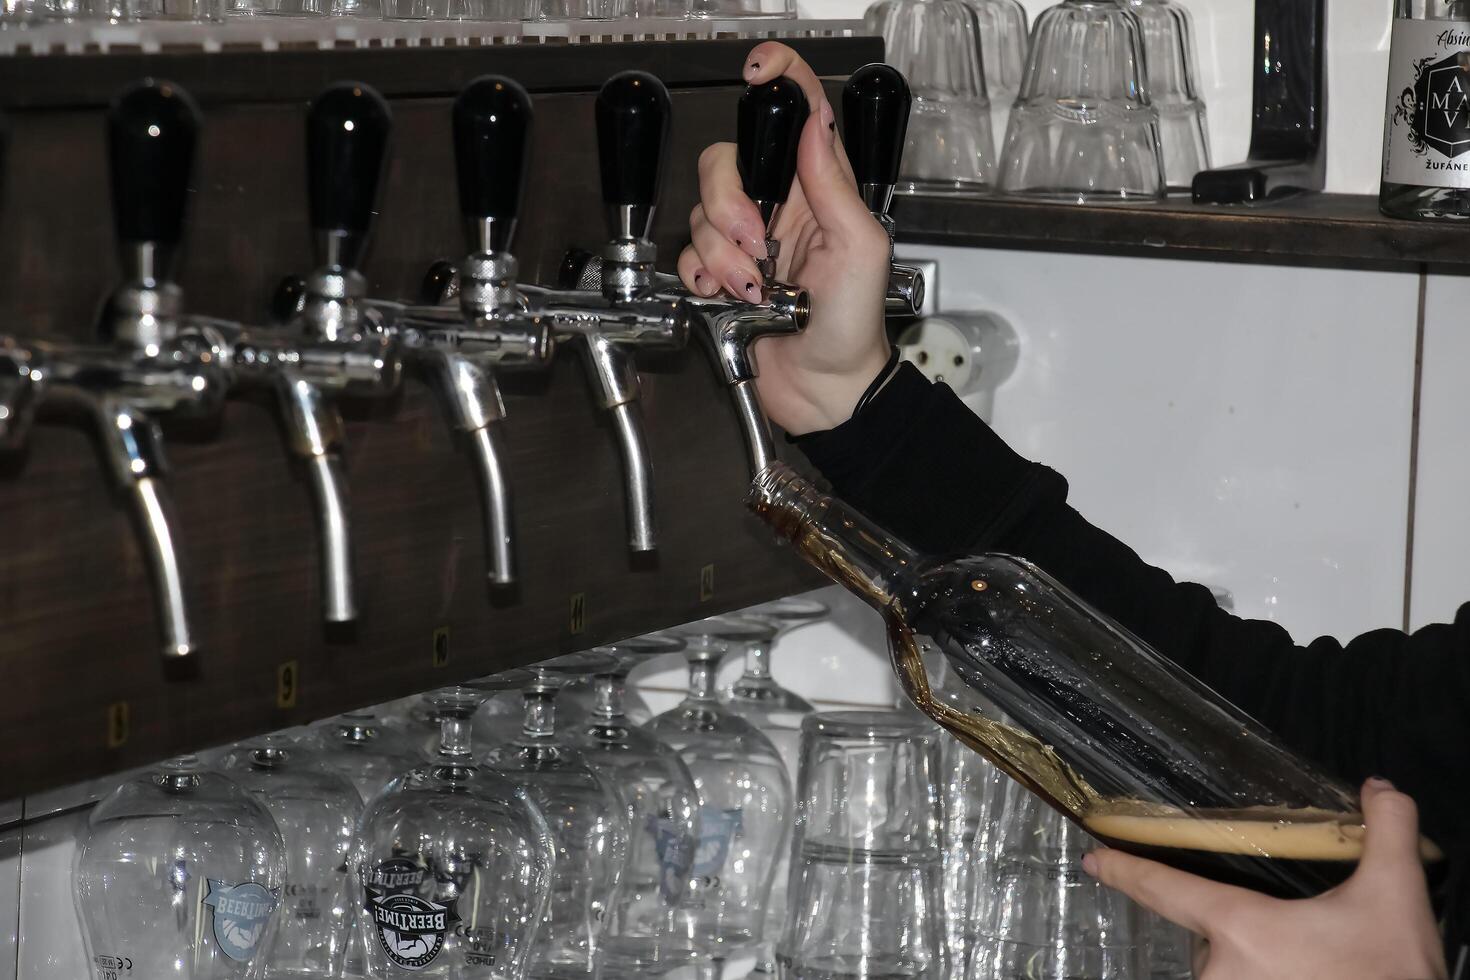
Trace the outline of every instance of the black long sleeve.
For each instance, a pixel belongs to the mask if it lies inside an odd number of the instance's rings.
[[[931,554],[1000,551],[1028,558],[1276,732],[1288,744],[1350,783],[1374,774],[1386,777],[1419,802],[1424,831],[1449,850],[1464,853],[1470,802],[1470,607],[1462,607],[1453,624],[1429,626],[1410,635],[1390,629],[1366,633],[1345,645],[1328,636],[1300,646],[1275,623],[1241,619],[1220,610],[1208,588],[1175,580],[1090,523],[1066,503],[1067,484],[1058,473],[1019,457],[944,385],[932,385],[907,364],[861,412],[837,429],[794,440],[844,500],[914,546]]]

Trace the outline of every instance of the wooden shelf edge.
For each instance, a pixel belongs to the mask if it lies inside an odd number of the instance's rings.
[[[1037,248],[1061,251],[1106,252],[1182,257],[1229,257],[1258,262],[1284,261],[1336,265],[1400,268],[1428,264],[1470,272],[1470,226],[1398,220],[1381,214],[1373,195],[1317,194],[1251,207],[1227,208],[1174,200],[1158,204],[1082,205],[999,198],[961,198],[917,195],[897,197],[893,210],[902,242],[962,246]]]

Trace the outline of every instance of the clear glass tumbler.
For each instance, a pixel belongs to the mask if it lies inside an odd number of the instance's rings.
[[[415,976],[459,980],[521,980],[534,956],[539,933],[550,899],[556,848],[549,825],[523,788],[474,762],[471,741],[472,718],[483,695],[467,688],[449,688],[437,693],[435,706],[441,720],[441,744],[434,760],[398,778],[366,808],[360,824],[353,860],[359,876],[365,913],[357,920],[368,955],[368,974],[375,977]]]
[[[1128,0],[1142,27],[1148,75],[1148,93],[1160,117],[1160,137],[1167,188],[1171,192],[1190,192],[1195,174],[1210,167],[1205,104],[1198,91],[1195,72],[1196,57],[1192,20],[1188,10],[1173,0]]]
[[[1162,199],[1166,186],[1160,142],[1159,115],[1148,94],[1142,26],[1126,0],[1066,0],[1038,17],[1021,90],[1011,114],[997,178],[997,190],[1003,194],[1082,203],[1113,200]]]
[[[843,711],[812,714],[805,719],[788,895],[788,920],[777,950],[781,976],[793,980],[885,980],[945,977],[949,966],[944,939],[942,891],[941,802],[937,787],[940,745],[938,729],[906,713],[874,711]]]
[[[1107,887],[1085,873],[1080,863],[1085,853],[1100,846],[1094,839],[1015,781],[1007,779],[1002,783],[991,872],[975,893],[976,903],[971,912],[970,978],[1026,978],[1030,980],[1071,980],[1082,976],[1095,980],[1138,980],[1149,975],[1148,936],[1142,920],[1142,910],[1121,893]]]
[[[749,18],[788,19],[795,18],[798,14],[795,0],[687,0],[687,15],[692,18],[707,19],[745,19]],[[668,1],[664,0],[635,0],[639,5]]]
[[[996,145],[996,160],[1002,150],[1011,108],[1020,90],[1029,43],[1028,17],[1019,0],[964,0],[976,14],[987,93],[991,110],[991,126]]]
[[[204,769],[194,756],[185,756],[163,764],[154,771],[126,781],[93,809],[78,847],[74,869],[74,895],[94,980],[110,980],[119,976],[154,978],[185,976],[195,980],[265,977],[266,953],[273,943],[286,879],[286,859],[282,839],[269,812],[231,778]]]
[[[266,958],[270,978],[302,978],[339,975],[343,965],[356,896],[346,862],[363,801],[351,781],[307,748],[280,735],[269,735],[240,744],[221,761],[220,769],[253,795],[273,815],[286,851],[286,886],[276,938]]]
[[[601,939],[612,909],[617,907],[627,855],[629,831],[627,808],[609,779],[586,762],[567,729],[557,727],[557,694],[574,677],[613,666],[612,657],[582,652],[531,667],[521,690],[524,706],[522,730],[511,743],[497,746],[484,758],[487,766],[527,791],[550,825],[557,852],[551,898],[539,945],[527,976],[538,980],[585,980],[602,976]]]
[[[995,179],[995,142],[975,10],[962,0],[879,0],[868,8],[864,19],[868,30],[884,37],[887,62],[905,75],[913,95],[897,193],[972,194],[989,191]]]

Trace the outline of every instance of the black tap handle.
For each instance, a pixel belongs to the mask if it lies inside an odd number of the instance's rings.
[[[603,200],[609,206],[628,205],[648,208],[657,204],[671,117],[671,100],[662,80],[646,72],[629,70],[614,75],[603,86],[596,100],[595,111]]]
[[[176,246],[182,235],[185,203],[200,123],[199,111],[185,90],[170,82],[146,79],[129,86],[113,102],[106,117],[112,198],[117,237],[123,242]]]
[[[503,76],[487,75],[474,80],[460,92],[453,105],[452,120],[460,205],[462,216],[473,219],[490,218],[512,220],[517,217],[524,180],[533,112],[530,97],[517,82]]]
[[[309,209],[313,230],[364,235],[369,229],[391,123],[390,110],[380,94],[364,83],[342,82],[325,89],[311,104],[307,118],[307,156]]]
[[[737,161],[745,192],[755,202],[779,206],[786,202],[796,171],[799,140],[810,110],[804,94],[796,82],[784,75],[771,81],[748,87],[739,100],[737,124]]]
[[[844,141],[857,184],[888,186],[897,184],[911,102],[911,94],[905,78],[897,69],[883,63],[873,63],[860,68],[850,76],[843,90]]]

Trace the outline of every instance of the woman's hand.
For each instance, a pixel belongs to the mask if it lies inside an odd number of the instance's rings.
[[[1447,975],[1442,944],[1431,909],[1421,859],[1416,804],[1385,781],[1369,780],[1362,789],[1362,805],[1367,831],[1362,858],[1354,874],[1340,886],[1313,899],[1287,901],[1203,879],[1110,849],[1093,852],[1083,862],[1090,873],[1165,917],[1205,938],[1206,944],[1196,962],[1196,977],[1204,980],[1441,980]]]
[[[787,46],[772,41],[755,47],[746,62],[744,79],[753,85],[786,75],[802,86],[812,111],[800,139],[796,180],[773,232],[781,244],[777,278],[807,288],[811,297],[811,318],[803,334],[762,338],[754,347],[760,397],[770,417],[792,435],[834,427],[849,418],[859,398],[887,362],[889,347],[883,325],[883,301],[887,286],[890,246],[885,232],[864,207],[836,130],[834,113],[812,69]],[[701,202],[691,213],[692,244],[680,255],[678,270],[685,287],[698,296],[710,297],[721,291],[749,303],[761,301],[761,278],[755,262],[765,256],[764,229],[758,209],[742,190],[733,142],[708,146],[699,160]]]

